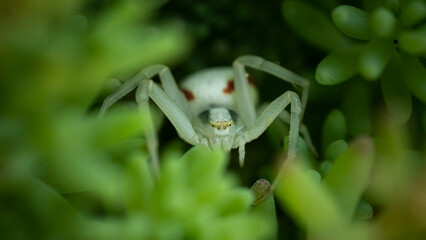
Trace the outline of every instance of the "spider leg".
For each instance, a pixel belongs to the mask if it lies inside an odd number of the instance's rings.
[[[295,93],[291,91],[287,91],[270,103],[260,115],[257,119],[255,123],[252,128],[248,129],[243,138],[245,142],[249,142],[259,137],[269,126],[283,111],[290,103],[290,120],[289,143],[287,158],[281,167],[277,176],[272,184],[270,189],[261,197],[257,199],[253,205],[256,205],[262,202],[273,192],[277,185],[280,181],[285,170],[290,163],[295,159],[297,150],[297,145],[299,134],[300,119],[301,109],[301,104],[299,96]]]
[[[306,143],[308,147],[315,157],[318,157],[318,153],[313,143],[312,142],[309,132],[309,131],[306,125],[300,122],[299,131]],[[291,120],[290,112],[289,112],[285,109],[278,115],[279,119],[289,125],[290,125],[290,118]],[[262,112],[267,106],[269,104],[265,103],[264,102],[257,110],[258,112]]]
[[[236,59],[233,64],[234,68],[235,86],[236,95],[239,103],[238,107],[244,112],[248,112],[249,122],[254,122],[255,117],[255,113],[254,106],[250,106],[246,103],[250,103],[247,89],[248,87],[248,81],[242,81],[246,77],[242,74],[246,74],[244,68],[245,66],[260,70],[270,74],[277,77],[282,80],[290,83],[302,88],[301,105],[302,110],[300,114],[300,121],[302,121],[308,98],[310,81],[306,79],[277,64],[266,60],[260,57],[252,55],[245,55],[247,56],[242,56]]]
[[[152,65],[147,67],[125,83],[113,93],[106,98],[101,108],[99,116],[103,116],[112,105],[127,94],[137,88],[136,95],[136,101],[138,102],[141,113],[147,116],[147,128],[146,135],[148,151],[151,157],[153,171],[156,176],[159,176],[158,140],[155,131],[154,126],[149,108],[149,98],[150,96],[171,122],[177,130],[179,136],[189,143],[194,145],[199,143],[198,136],[194,130],[190,121],[191,115],[188,103],[184,96],[179,89],[168,67],[163,65]],[[148,80],[158,74],[164,91],[151,80]]]
[[[161,84],[165,91],[177,104],[183,110],[187,117],[191,119],[191,112],[189,108],[189,104],[182,93],[179,89],[173,76],[170,70],[167,66],[158,64],[156,65],[151,65],[145,68],[136,75],[127,81],[114,92],[105,99],[101,108],[100,112],[100,116],[103,116],[110,107],[119,100],[126,95],[132,91],[144,80],[150,79],[158,74],[160,79]]]
[[[315,157],[318,157],[318,153],[313,143],[312,142],[309,132],[309,131],[305,124],[301,123],[300,122],[299,131],[300,133],[303,137],[308,147],[311,151]],[[290,125],[291,118],[291,114],[286,110],[282,110],[284,111],[279,115],[279,119]]]
[[[170,96],[163,91],[153,80],[143,80],[140,84],[136,91],[136,100],[139,105],[142,114],[147,115],[148,121],[147,131],[146,134],[148,150],[153,160],[153,166],[154,170],[157,174],[159,173],[158,154],[158,142],[149,108],[149,99],[150,97],[166,116],[175,128],[179,136],[188,143],[195,145],[200,143],[199,137],[196,133],[189,118],[185,113]]]

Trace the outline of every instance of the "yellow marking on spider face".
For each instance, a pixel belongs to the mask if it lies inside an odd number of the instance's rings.
[[[222,130],[226,129],[226,128],[231,126],[233,124],[233,120],[229,121],[218,121],[214,122],[210,121],[209,123],[210,123],[212,127],[219,129],[217,130]]]

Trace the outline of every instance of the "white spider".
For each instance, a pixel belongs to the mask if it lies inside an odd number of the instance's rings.
[[[306,127],[300,126],[307,100],[309,88],[309,81],[302,77],[274,63],[265,60],[257,56],[242,56],[235,60],[232,67],[227,67],[207,69],[193,74],[183,81],[179,89],[168,67],[163,65],[152,65],[145,68],[139,73],[106,98],[101,108],[100,115],[104,115],[108,108],[124,96],[136,88],[136,100],[144,113],[150,115],[148,102],[150,98],[155,102],[177,130],[178,135],[187,142],[193,145],[201,144],[211,147],[219,146],[227,150],[239,148],[239,162],[243,167],[245,152],[245,144],[259,137],[277,117],[290,124],[289,139],[289,145],[286,164],[292,161],[296,156],[299,131],[303,134],[308,144],[315,154],[315,151],[311,143]],[[249,67],[263,71],[302,88],[301,100],[295,92],[287,91],[273,101],[258,115],[255,108],[258,99],[258,95],[244,68]],[[148,149],[151,158],[154,171],[158,177],[159,172],[158,153],[158,141],[155,131],[151,130],[146,133]],[[255,202],[260,203],[273,192],[281,177],[284,169],[284,164],[269,190]],[[158,74],[161,82],[162,89],[151,78]],[[152,119],[149,115],[149,129],[153,129]],[[290,113],[284,109],[290,104]]]

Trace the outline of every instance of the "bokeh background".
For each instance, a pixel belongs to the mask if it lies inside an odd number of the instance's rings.
[[[426,128],[426,4],[424,0],[307,1],[231,1],[67,0],[61,1],[3,0],[0,6],[0,239],[328,239],[424,239],[426,235],[426,170],[425,166]],[[311,81],[310,96],[303,121],[320,156],[314,156],[302,138],[299,142],[299,164],[287,172],[275,195],[275,210],[250,208],[253,196],[248,189],[257,179],[264,178],[272,181],[285,158],[288,126],[276,121],[264,135],[246,146],[246,163],[244,168],[238,167],[237,152],[225,153],[190,146],[179,139],[173,127],[153,104],[152,109],[159,133],[162,177],[158,182],[151,174],[143,134],[147,130],[146,115],[138,111],[133,94],[129,94],[102,119],[97,116],[102,101],[125,81],[149,64],[161,63],[169,66],[178,82],[191,73],[208,67],[230,66],[237,57],[246,54],[254,54],[286,67]],[[288,89],[301,93],[297,88],[268,75],[248,69],[260,93],[261,102],[270,102]]]

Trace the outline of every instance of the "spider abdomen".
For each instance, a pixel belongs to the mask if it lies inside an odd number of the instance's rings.
[[[180,86],[183,93],[188,101],[192,113],[196,116],[204,110],[214,107],[221,107],[236,111],[238,113],[235,100],[235,94],[233,71],[231,67],[222,67],[220,68],[214,68],[202,70],[192,74],[183,80]],[[257,104],[258,98],[258,94],[253,84],[249,84],[249,89],[250,97],[254,105]]]

